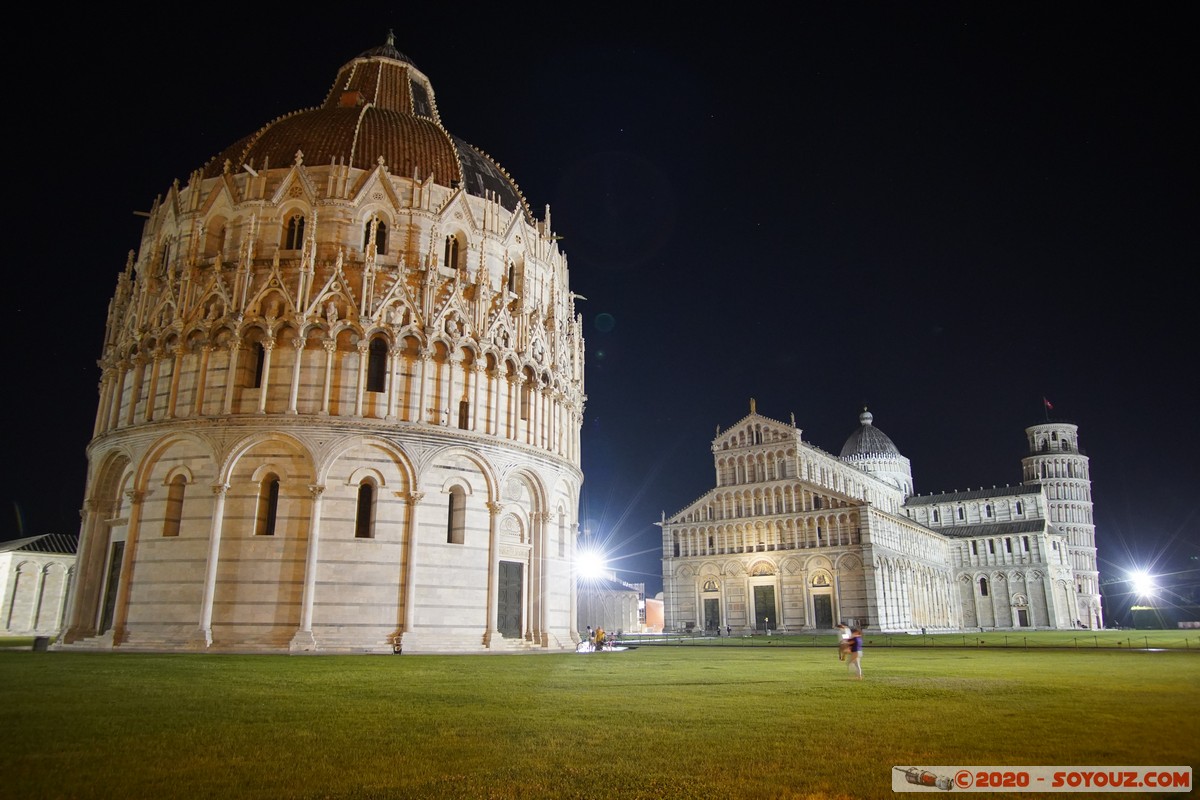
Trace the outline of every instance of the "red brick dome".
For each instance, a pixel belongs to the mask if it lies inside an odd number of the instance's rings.
[[[305,165],[320,166],[337,163],[364,170],[373,169],[382,161],[391,173],[425,180],[431,176],[437,183],[454,188],[462,186],[472,195],[493,197],[509,210],[520,208],[527,218],[532,214],[514,180],[487,154],[448,132],[442,125],[429,79],[403,54],[393,47],[390,34],[386,45],[363,52],[342,67],[321,106],[288,114],[271,122],[225,149],[203,167],[204,177],[215,177],[228,167],[236,171],[247,165],[256,170],[291,166],[300,154]]]

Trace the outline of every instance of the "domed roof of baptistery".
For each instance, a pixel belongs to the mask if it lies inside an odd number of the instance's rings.
[[[395,48],[390,32],[386,44],[364,51],[341,67],[323,103],[318,107],[292,112],[276,119],[226,148],[204,166],[203,177],[217,177],[228,167],[236,172],[248,164],[253,170],[290,166],[300,157],[310,167],[337,164],[370,171],[382,162],[393,175],[411,176],[454,188],[462,185],[469,194],[494,198],[507,209],[532,217],[528,204],[512,177],[484,152],[447,131],[442,124],[430,81],[407,56]]]
[[[859,417],[860,426],[847,440],[840,453],[840,458],[857,457],[896,457],[901,455],[898,449],[889,437],[873,425],[873,416],[865,407]]]

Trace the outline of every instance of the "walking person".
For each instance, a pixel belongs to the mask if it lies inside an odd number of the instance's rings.
[[[862,680],[862,673],[861,662],[863,647],[863,642],[862,631],[858,628],[854,628],[851,632],[847,669],[856,680]]]
[[[850,627],[843,623],[837,624],[837,630],[840,637],[838,645],[838,655],[839,661],[845,661],[849,652],[851,633]]]

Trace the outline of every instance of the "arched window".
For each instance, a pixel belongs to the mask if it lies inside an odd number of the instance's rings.
[[[980,595],[984,597],[988,596],[988,580],[984,577],[979,578],[979,585]]]
[[[162,535],[166,537],[174,537],[179,535],[186,484],[186,478],[180,473],[172,479],[168,489]]]
[[[985,516],[989,518],[993,516],[993,509],[991,504],[985,504]]]
[[[528,421],[530,417],[530,402],[531,398],[530,385],[528,382],[522,382],[520,392],[520,407],[519,412],[521,420]]]
[[[1023,503],[1020,501],[1016,501],[1016,514],[1021,515],[1023,514]]]
[[[261,342],[256,341],[252,343],[251,347],[252,355],[252,366],[253,370],[251,376],[250,388],[261,388],[264,373],[265,361],[265,348]]]
[[[447,542],[454,544],[463,544],[465,540],[465,491],[459,486],[454,486],[449,490],[447,528]]]
[[[368,350],[368,361],[366,379],[366,391],[381,392],[385,391],[386,381],[386,371],[388,344],[382,337],[375,337],[370,342]]]
[[[173,242],[171,238],[166,238],[162,243],[160,254],[159,274],[166,274],[170,265],[172,254]]]
[[[271,472],[263,477],[260,486],[256,519],[256,535],[265,536],[273,536],[275,532],[279,498],[280,482],[279,478]]]
[[[300,214],[296,214],[288,219],[286,226],[284,245],[283,249],[288,250],[298,250],[302,249],[305,229],[305,217]]]
[[[459,268],[459,242],[457,237],[451,234],[446,236],[445,240],[443,264],[448,268],[456,270]]]
[[[516,268],[514,263],[510,262],[509,261],[507,275],[507,290],[511,293],[516,294]]]
[[[374,530],[375,502],[375,484],[369,479],[365,479],[358,487],[355,525],[355,538],[373,538]]]
[[[957,516],[958,520],[963,520],[965,516],[964,508],[960,506],[957,510]]]
[[[933,509],[932,514],[932,518],[933,522],[939,522],[940,518],[939,509]]]
[[[377,255],[385,255],[387,251],[387,225],[381,218],[376,215],[366,221],[364,228],[363,249],[365,252],[371,242],[372,229],[374,226],[374,241]]]
[[[216,218],[211,222],[211,226],[206,235],[206,244],[204,256],[208,257],[223,257],[225,247],[227,231],[227,224],[222,218]]]
[[[459,402],[458,417],[458,425],[459,429],[466,430],[469,428],[469,420],[470,406],[469,401],[463,400]]]

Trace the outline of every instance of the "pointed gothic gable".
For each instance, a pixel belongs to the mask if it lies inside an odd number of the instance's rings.
[[[433,327],[444,333],[453,340],[465,335],[473,335],[473,328],[470,315],[457,292],[450,296],[445,303],[433,316]]]
[[[323,317],[330,322],[345,318],[355,318],[359,316],[357,299],[354,297],[352,288],[344,273],[342,254],[340,252],[331,274],[322,287],[320,291],[314,294],[314,299],[304,313],[309,316],[315,315]],[[329,320],[332,309],[335,320]]]
[[[310,207],[315,205],[319,193],[299,158],[297,163],[292,166],[270,199],[270,203],[277,207],[290,199],[303,199]]]
[[[199,291],[200,301],[193,306],[187,314],[187,323],[196,323],[202,320],[212,322],[226,315],[231,307],[231,293],[219,271],[211,271],[209,282]]]
[[[505,350],[513,349],[516,344],[515,326],[509,309],[502,305],[493,317],[486,332],[486,337]]]
[[[223,180],[214,185],[204,198],[200,208],[201,216],[206,219],[212,215],[219,206],[223,206],[231,217],[235,214],[235,207],[240,201],[235,181],[229,180]]]
[[[729,428],[719,433],[713,441],[713,450],[727,450],[775,442],[792,442],[799,432],[794,426],[759,415],[756,411],[752,412]]]
[[[280,274],[277,265],[272,268],[271,274],[260,279],[258,289],[251,297],[247,304],[247,308],[250,314],[262,317],[276,317],[296,310],[296,304],[283,278]]]
[[[460,186],[453,191],[439,209],[435,211],[441,219],[451,218],[458,224],[475,234],[480,233],[480,226],[467,201],[467,192]]]
[[[406,206],[398,195],[390,179],[388,167],[380,156],[376,168],[361,175],[349,194],[351,202],[360,208],[368,203],[385,201],[394,212]]]

